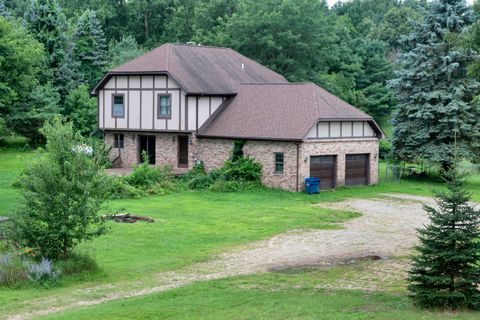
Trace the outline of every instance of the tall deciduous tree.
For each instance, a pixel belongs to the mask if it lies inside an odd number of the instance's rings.
[[[42,46],[15,21],[0,17],[0,118],[4,119],[6,127],[31,138],[34,143],[38,141],[38,128],[42,126],[44,120],[52,115],[58,113],[58,95],[48,83],[44,84],[40,82],[42,70],[45,66],[46,60]]]
[[[94,11],[87,9],[77,21],[76,28],[73,36],[74,46],[73,52],[76,62],[78,62],[78,69],[82,76],[84,83],[89,87],[93,87],[103,74],[107,63],[107,49],[105,37],[99,22]]]
[[[435,196],[438,208],[428,206],[424,207],[430,218],[430,223],[424,228],[419,230],[420,245],[416,247],[419,254],[413,257],[412,268],[409,272],[409,284],[408,288],[414,301],[423,307],[445,307],[455,309],[461,307],[480,308],[480,252],[480,211],[468,203],[470,195],[462,186],[462,181],[456,170],[452,170],[446,174],[448,178],[447,182],[448,192],[438,192]]]
[[[457,141],[459,156],[473,160],[480,151],[480,127],[478,123],[480,118],[480,108],[471,101],[480,91],[480,82],[467,75],[467,66],[479,56],[473,50],[460,48],[461,33],[471,24],[473,16],[471,10],[463,0],[437,0],[432,3],[424,23],[417,24],[415,31],[410,35],[406,44],[406,51],[398,59],[399,69],[396,73],[396,78],[390,82],[391,87],[395,90],[398,106],[393,119],[394,131],[392,141],[395,156],[405,161],[426,160],[441,164],[445,170],[450,166],[455,136]]]
[[[98,108],[96,99],[90,96],[89,89],[86,85],[82,85],[71,91],[71,92],[67,97],[65,103],[65,108],[64,113],[68,115],[68,119],[73,123],[74,129],[83,135],[87,135],[95,131],[97,124],[97,116]]]

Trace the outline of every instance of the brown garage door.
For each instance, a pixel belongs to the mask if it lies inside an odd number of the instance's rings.
[[[336,156],[310,156],[310,177],[319,178],[321,179],[319,189],[331,189],[335,188],[335,183],[336,161]]]
[[[357,154],[355,155],[346,155],[346,163],[345,182],[347,186],[364,185],[368,184],[368,164],[369,154]]]

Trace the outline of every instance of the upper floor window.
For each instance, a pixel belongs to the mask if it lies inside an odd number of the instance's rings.
[[[159,94],[158,97],[158,103],[157,118],[161,119],[162,118],[170,118],[171,116],[171,95],[169,94]]]
[[[115,134],[114,137],[114,148],[118,148],[123,149],[124,147],[124,135],[122,134]]]
[[[124,96],[123,94],[113,94],[112,97],[112,117],[116,117],[123,118],[125,115]]]
[[[283,174],[284,172],[284,153],[276,153],[274,154],[275,162],[275,173],[278,174]]]

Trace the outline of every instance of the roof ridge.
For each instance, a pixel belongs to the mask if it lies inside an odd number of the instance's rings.
[[[177,46],[183,46],[195,48],[208,48],[221,49],[225,49],[227,50],[232,48],[226,47],[217,46],[198,44],[178,43],[166,43],[162,45],[168,45],[166,44]]]
[[[306,82],[241,82],[237,84],[240,85],[307,85],[312,84],[314,83]]]

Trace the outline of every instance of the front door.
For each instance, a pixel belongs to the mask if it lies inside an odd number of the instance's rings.
[[[149,164],[155,164],[156,157],[155,156],[156,152],[155,151],[156,145],[155,140],[155,136],[153,136],[139,135],[139,162],[143,162],[143,153],[145,152],[147,155]]]
[[[189,137],[187,136],[178,136],[178,167],[181,168],[187,168],[188,166],[188,151]]]
[[[320,182],[319,189],[331,189],[335,188],[336,159],[336,156],[328,155],[330,156],[310,156],[310,177],[316,178],[320,178]]]

